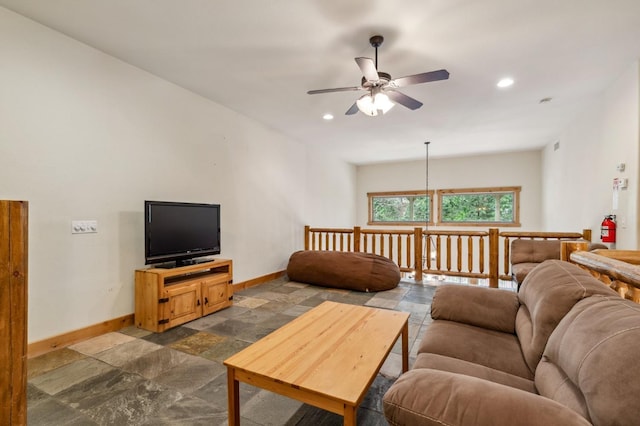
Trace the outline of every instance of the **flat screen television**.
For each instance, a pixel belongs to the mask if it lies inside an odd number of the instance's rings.
[[[178,266],[193,263],[195,258],[220,254],[220,204],[208,204],[173,202],[155,201],[145,201],[145,264],[161,264],[174,262],[171,266]]]

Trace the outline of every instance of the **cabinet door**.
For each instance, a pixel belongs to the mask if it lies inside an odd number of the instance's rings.
[[[164,330],[198,318],[202,315],[201,296],[201,292],[200,283],[195,282],[191,284],[172,288],[167,288],[167,293],[168,301],[165,305],[164,315],[163,318],[169,321],[164,326]]]
[[[224,276],[208,279],[202,282],[203,316],[231,305],[232,303],[230,299],[232,290],[229,284],[229,278],[225,273]]]

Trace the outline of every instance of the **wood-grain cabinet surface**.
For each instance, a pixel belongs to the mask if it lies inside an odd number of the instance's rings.
[[[169,269],[155,268],[136,270],[135,275],[135,324],[140,328],[155,332],[161,332],[217,311],[232,305],[233,295],[232,260],[217,259],[213,261]]]

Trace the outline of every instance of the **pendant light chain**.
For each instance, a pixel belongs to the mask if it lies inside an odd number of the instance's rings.
[[[431,240],[428,233],[429,227],[429,214],[431,210],[431,204],[429,200],[429,147],[430,143],[428,140],[425,144],[426,155],[425,156],[425,187],[426,185],[425,194],[425,205],[426,209],[425,216],[425,224],[424,253],[424,259],[423,270],[426,266],[430,270],[430,263],[431,249],[430,244]]]

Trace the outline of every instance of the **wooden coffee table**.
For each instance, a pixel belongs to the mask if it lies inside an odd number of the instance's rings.
[[[228,372],[229,425],[238,425],[240,420],[239,397],[239,381],[244,382],[344,416],[344,425],[356,425],[356,412],[367,391],[399,336],[402,335],[402,372],[408,371],[408,313],[338,303],[327,301],[316,307],[224,361]]]

